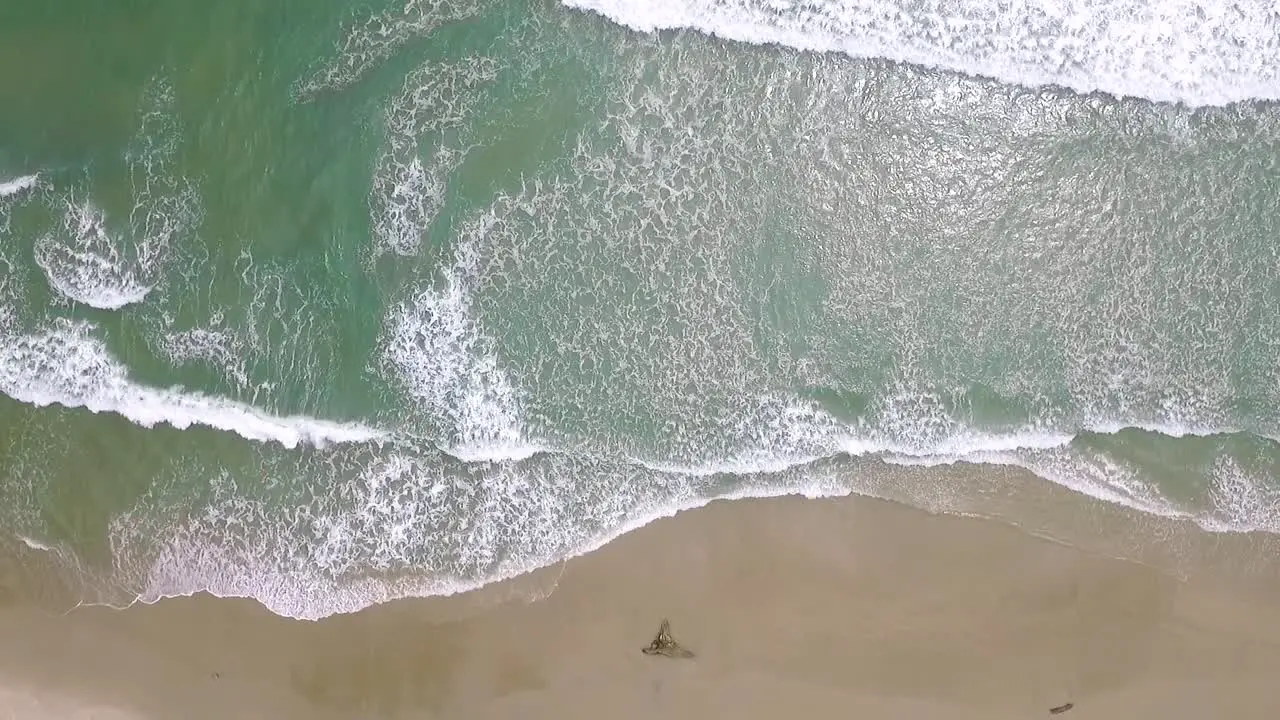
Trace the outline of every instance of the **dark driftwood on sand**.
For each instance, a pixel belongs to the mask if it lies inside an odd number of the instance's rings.
[[[1064,704],[1050,709],[1049,714],[1056,715],[1064,713],[1070,710],[1074,707],[1073,703],[1068,702]]]
[[[668,619],[663,619],[658,632],[653,641],[646,647],[641,649],[643,653],[651,655],[661,655],[673,658],[693,658],[695,654],[683,647],[672,638],[670,632],[670,625]]]

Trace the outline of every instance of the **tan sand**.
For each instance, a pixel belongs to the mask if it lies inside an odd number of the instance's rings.
[[[1273,536],[1216,536],[1205,543],[1236,543],[1255,560],[1240,583],[1208,568],[1178,578],[1150,566],[1102,557],[1038,538],[996,521],[933,515],[870,499],[809,500],[786,498],[719,503],[651,524],[593,553],[520,579],[457,597],[404,601],[314,623],[279,619],[252,602],[196,597],[127,609],[80,608],[64,615],[12,600],[0,612],[0,718],[556,718],[827,718],[982,719],[1051,717],[1049,707],[1074,703],[1061,719],[1280,719],[1280,563]],[[686,660],[642,654],[664,616],[670,618],[673,637],[697,654]]]

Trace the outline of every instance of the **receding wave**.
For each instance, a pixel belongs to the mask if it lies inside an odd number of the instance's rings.
[[[776,2],[772,0],[561,0],[566,6],[597,12],[614,21],[643,32],[685,27],[735,41],[783,45],[805,50],[842,53],[861,58],[881,58],[1031,86],[1056,85],[1087,93],[1093,91],[1194,105],[1219,105],[1251,99],[1280,99],[1280,17],[1269,0],[1187,0],[1154,4],[1146,0],[1073,0],[1058,4],[1011,5],[995,0],[925,0],[815,0],[804,2]]]
[[[199,592],[256,599],[278,614],[307,619],[356,610],[401,597],[453,594],[519,575],[593,550],[652,521],[720,499],[798,495],[814,498],[860,494],[902,501],[937,511],[961,511],[979,505],[996,486],[983,480],[991,473],[978,469],[959,486],[920,481],[918,473],[865,459],[834,458],[757,473],[713,475],[565,452],[545,452],[521,461],[466,463],[404,449],[356,447],[317,459],[290,457],[268,467],[278,483],[269,499],[237,482],[227,470],[215,474],[207,508],[149,498],[111,524],[119,584],[137,594],[116,601],[147,601]],[[1133,466],[1090,447],[1115,437],[1085,433],[1065,445],[1050,447],[1042,440],[990,439],[982,447],[1002,447],[1003,456],[976,449],[952,461],[1010,465],[1015,454],[1056,481],[1054,467],[1072,476],[1075,489],[1160,515],[1189,519],[1212,531],[1280,531],[1279,495],[1260,481],[1246,459],[1218,450],[1201,507],[1144,496],[1152,486]],[[1248,433],[1214,438],[1218,445],[1252,441]],[[328,491],[318,496],[309,490],[318,479]],[[921,465],[944,461],[940,457],[916,459]],[[1186,440],[1159,436],[1154,443]]]

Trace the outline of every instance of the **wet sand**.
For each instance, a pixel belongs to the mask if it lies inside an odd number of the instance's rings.
[[[313,623],[279,618],[250,601],[193,597],[123,610],[83,607],[63,613],[35,606],[10,589],[0,611],[0,718],[229,718],[884,718],[1247,719],[1280,717],[1280,556],[1274,536],[1203,536],[1214,552],[1251,558],[1239,580],[1215,567],[1168,569],[1100,556],[1031,535],[999,521],[934,515],[875,499],[782,499],[726,501],[650,524],[586,556],[507,582],[456,597],[402,601]],[[665,616],[675,639],[696,654],[692,660],[642,654]],[[1073,706],[1055,717],[1048,710],[1069,703]]]

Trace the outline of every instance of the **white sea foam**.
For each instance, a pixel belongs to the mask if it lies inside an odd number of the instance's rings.
[[[138,128],[126,156],[132,187],[134,204],[129,217],[130,228],[141,255],[149,265],[158,265],[168,255],[171,245],[198,225],[202,211],[197,187],[183,175],[177,161],[182,137],[182,128],[177,117],[173,87],[166,78],[157,78],[147,87]],[[161,268],[147,266],[150,274],[158,274]]]
[[[204,592],[219,597],[253,598],[275,614],[302,620],[317,620],[333,615],[349,613],[401,598],[455,595],[523,575],[549,565],[589,554],[618,538],[658,520],[705,506],[715,500],[799,496],[811,499],[851,495],[851,488],[829,483],[813,483],[796,487],[755,488],[722,496],[692,495],[668,502],[640,506],[603,531],[589,535],[557,556],[517,556],[501,563],[489,576],[467,578],[418,572],[391,578],[367,577],[339,580],[329,573],[289,561],[282,568],[281,557],[307,561],[313,557],[311,550],[296,548],[298,554],[278,553],[263,547],[201,534],[199,529],[189,528],[165,544],[147,571],[145,588],[135,599],[147,605],[168,598]],[[336,527],[332,540],[353,544],[357,538],[342,535]],[[414,518],[409,529],[421,526],[421,518]],[[123,529],[123,521],[113,525]]]
[[[1124,421],[1105,421],[1088,423],[1086,427],[1087,431],[1102,434],[1114,434],[1129,430],[1138,430],[1162,435],[1173,438],[1194,437],[1202,437],[1240,432],[1241,428],[1196,420],[1186,420],[1184,421],[1150,421],[1146,422]]]
[[[307,619],[356,610],[398,597],[451,594],[507,578],[592,550],[644,520],[709,498],[701,482],[684,478],[658,478],[635,466],[553,455],[537,466],[498,464],[464,470],[435,456],[411,456],[395,451],[374,458],[357,448],[359,458],[338,454],[309,465],[274,469],[275,475],[304,481],[303,490],[321,480],[327,491],[319,496],[309,491],[291,498],[300,504],[283,507],[280,486],[266,502],[225,473],[209,482],[212,496],[209,506],[168,505],[152,496],[111,524],[112,549],[125,586],[141,588],[141,601],[205,591],[221,596],[253,597],[278,614]]]
[[[64,215],[62,232],[44,235],[36,241],[34,250],[36,263],[42,268],[51,287],[66,298],[96,308],[113,310],[144,300],[154,284],[141,276],[152,260],[148,255],[132,257],[106,229],[104,212],[87,202],[68,201]]]
[[[65,198],[62,227],[37,239],[34,256],[52,288],[67,299],[95,308],[114,310],[143,301],[160,280],[164,262],[177,235],[194,226],[199,214],[195,187],[177,175],[174,160],[180,135],[173,113],[172,88],[164,81],[154,81],[147,89],[138,127],[126,157],[131,179],[134,204],[127,224],[109,229],[107,213],[88,199]]]
[[[980,487],[912,483],[900,486],[893,473],[879,479],[871,466],[802,468],[739,478],[732,485],[685,473],[655,473],[630,464],[552,453],[531,464],[499,463],[463,469],[435,458],[364,446],[353,449],[358,457],[330,457],[315,465],[271,470],[278,481],[268,500],[257,499],[253,482],[241,489],[225,471],[211,483],[212,504],[205,508],[161,507],[149,499],[111,525],[116,565],[129,573],[125,586],[141,588],[137,599],[146,602],[198,592],[256,599],[277,614],[314,620],[407,596],[449,595],[496,582],[590,552],[650,522],[718,500],[796,495],[817,498],[864,494],[904,502],[936,512],[965,512],[984,491]],[[1189,514],[1164,500],[1131,469],[1104,456],[1062,447],[972,454],[967,461],[1016,465],[1078,491],[1149,513],[1186,518]],[[1214,516],[1190,518],[1215,530],[1274,529],[1257,524],[1274,513],[1274,494],[1261,494],[1255,478],[1242,478],[1231,464],[1216,471]],[[279,479],[291,474],[328,489],[322,496],[304,492],[299,505],[281,505]],[[995,441],[993,447],[1015,446],[1018,442]]]
[[[39,181],[38,173],[15,178],[5,181],[0,181],[0,198],[6,198],[36,187]]]
[[[673,488],[657,486],[670,494],[660,497],[636,497],[620,490],[637,486],[619,485],[611,495],[615,502],[595,509],[605,524],[596,525],[565,513],[574,497],[548,492],[527,477],[471,487],[490,490],[468,516],[456,514],[446,505],[432,500],[456,491],[460,483],[423,477],[423,467],[394,461],[364,477],[364,502],[354,513],[316,516],[309,511],[290,515],[303,523],[282,527],[266,507],[242,500],[224,504],[176,529],[146,536],[161,538],[161,550],[151,556],[137,600],[146,603],[203,592],[217,596],[253,598],[278,615],[314,621],[406,597],[447,596],[479,588],[596,551],[616,539],[660,519],[705,506],[714,501],[794,496],[816,499],[869,494],[836,473],[791,476],[787,482],[754,482],[723,492],[709,492],[697,484]],[[131,535],[137,542],[146,519],[126,515],[113,524],[113,539]],[[440,567],[417,563],[413,551],[430,544],[449,560]],[[487,568],[482,574],[454,572],[453,563]],[[944,502],[938,506],[923,504],[932,512],[955,511]],[[238,534],[246,528],[258,528],[250,538]],[[1158,513],[1170,517],[1186,516],[1176,510]],[[449,535],[421,533],[426,526]],[[567,475],[580,479],[588,476],[580,470]],[[528,504],[529,495],[539,495],[541,502]],[[948,488],[931,488],[945,494]]]
[[[471,58],[456,64],[428,63],[408,74],[399,95],[389,101],[385,114],[386,146],[375,167],[370,201],[373,227],[380,249],[407,256],[417,251],[430,224],[443,204],[449,174],[461,164],[466,151],[455,142],[445,142],[439,133],[459,127],[469,120],[478,97],[477,88],[494,80],[497,74],[497,64],[489,58]],[[433,146],[425,161],[422,156],[421,145],[429,140]]]
[[[16,400],[39,406],[54,404],[98,412],[116,413],[146,428],[164,423],[180,429],[200,425],[235,433],[250,440],[279,443],[290,448],[306,443],[321,446],[333,443],[355,443],[384,440],[385,434],[360,424],[333,422],[301,416],[280,417],[240,403],[177,389],[151,388],[131,381],[125,367],[111,355],[105,344],[93,335],[90,324],[59,319],[45,330],[31,334],[4,336],[0,350],[0,391]]]
[[[1168,500],[1155,485],[1133,468],[1104,455],[1062,446],[1040,448],[1013,448],[996,451],[975,451],[958,454],[947,454],[887,457],[888,462],[907,465],[934,466],[961,462],[1020,467],[1041,478],[1088,496],[1147,513],[1168,517],[1185,517],[1189,514]]]
[[[518,438],[498,440],[494,436],[501,436],[504,431],[500,430],[496,433],[481,433],[482,440],[471,445],[457,445],[440,448],[442,452],[464,462],[517,462],[528,459],[546,450],[544,447]]]
[[[654,473],[630,466],[560,455],[547,456],[542,466],[488,465],[475,477],[442,467],[438,460],[394,454],[362,462],[349,479],[325,476],[326,495],[319,503],[288,510],[250,498],[225,474],[213,482],[214,504],[200,513],[182,509],[169,515],[148,504],[112,523],[113,546],[118,566],[129,568],[137,561],[142,602],[199,592],[256,599],[275,613],[305,620],[346,613],[402,597],[448,595],[480,587],[594,551],[617,538],[652,522],[717,500],[795,496],[822,498],[893,491],[859,473],[802,470],[746,479],[729,488],[692,475]],[[934,511],[949,511],[946,497],[933,505],[911,496]],[[949,493],[948,488],[928,488],[927,492]],[[316,472],[301,471],[314,481]]]
[[[756,429],[745,449],[712,461],[690,464],[634,459],[637,463],[659,472],[700,476],[731,474],[741,476],[779,475],[826,458],[842,455],[853,457],[874,456],[894,465],[935,466],[963,463],[1017,466],[1053,483],[1108,502],[1166,517],[1184,517],[1188,513],[1167,499],[1153,482],[1135,469],[1099,453],[1071,446],[1075,433],[1033,426],[999,431],[977,432],[942,408],[936,395],[900,392],[879,406],[884,414],[874,426],[848,426],[815,407],[798,401],[762,403],[765,414],[756,413],[746,425]],[[1182,437],[1188,429],[1181,426],[1147,426],[1141,429]],[[1134,427],[1125,423],[1103,423],[1107,428],[1087,431],[1107,433]],[[1260,514],[1252,522],[1269,522]]]
[[[57,548],[34,539],[23,535],[17,535],[17,538],[26,546],[30,549],[43,552],[55,553],[58,552]]]
[[[10,330],[16,319],[18,304],[23,294],[22,289],[24,279],[21,270],[4,252],[4,244],[6,240],[6,228],[4,222],[6,218],[0,209],[0,337]]]
[[[1211,514],[1199,520],[1202,526],[1212,531],[1247,532],[1260,530],[1273,533],[1280,533],[1280,488],[1275,484],[1278,479],[1259,473],[1251,473],[1229,456],[1218,457],[1212,469],[1210,496],[1213,506]]]
[[[500,366],[495,346],[480,326],[474,305],[481,249],[494,225],[501,221],[493,208],[460,228],[452,265],[443,269],[441,281],[421,285],[391,313],[384,355],[412,396],[422,403],[444,432],[443,450],[466,461],[525,459],[541,449],[525,439],[518,393]],[[419,155],[419,137],[461,126],[470,116],[477,86],[493,81],[498,66],[485,57],[450,65],[428,64],[409,74],[399,95],[388,105],[386,117],[388,147],[378,162],[371,194],[371,210],[375,232],[382,248],[401,254],[414,253],[443,199],[444,176],[460,161],[463,151],[440,144],[425,167]]]
[[[1031,86],[1060,85],[1081,92],[1095,91],[1196,105],[1217,105],[1247,99],[1280,99],[1280,19],[1271,0],[1176,0],[1154,3],[1149,0],[1063,0],[1056,2],[1008,2],[1001,0],[623,0],[561,0],[569,7],[596,12],[643,33],[672,28],[689,28],[737,41],[780,44],[811,51],[834,51],[865,58],[883,58]]]
[[[248,388],[249,380],[243,351],[237,338],[233,332],[223,327],[208,328],[194,328],[187,330],[166,332],[153,340],[158,349],[173,365],[181,365],[193,362],[202,362],[218,370],[229,380],[242,389]]]
[[[503,370],[492,340],[483,332],[474,308],[474,288],[481,244],[497,219],[492,211],[463,226],[455,251],[454,265],[445,269],[442,283],[422,286],[394,309],[389,320],[384,355],[412,397],[420,401],[445,432],[444,447],[451,455],[469,460],[521,458],[538,451],[524,436],[520,395]]]
[[[394,54],[399,48],[412,39],[429,35],[442,26],[463,20],[476,14],[479,8],[479,0],[406,0],[401,7],[383,12],[355,23],[345,29],[343,38],[336,49],[336,56],[297,82],[293,90],[296,102],[308,102],[322,92],[340,89],[357,81],[379,64]]]

